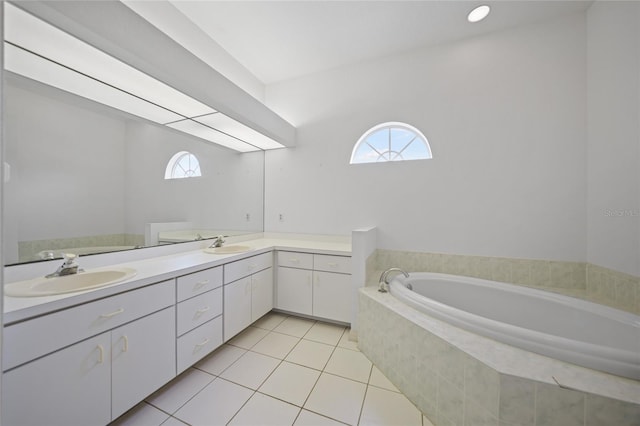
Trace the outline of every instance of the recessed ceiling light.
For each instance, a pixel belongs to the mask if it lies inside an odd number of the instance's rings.
[[[478,22],[484,19],[488,15],[490,11],[490,7],[487,5],[482,5],[475,8],[469,13],[467,18],[469,22],[473,23]]]

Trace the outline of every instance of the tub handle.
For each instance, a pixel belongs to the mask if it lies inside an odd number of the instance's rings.
[[[411,284],[409,283],[407,283],[406,286],[407,289],[412,290],[413,290],[413,288]]]

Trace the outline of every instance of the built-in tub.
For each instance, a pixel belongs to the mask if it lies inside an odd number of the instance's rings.
[[[431,316],[459,327],[510,345],[567,362],[640,381],[640,316],[570,297],[530,288],[474,278],[434,273],[411,273],[409,277],[398,276],[390,284],[390,293],[410,306]]]

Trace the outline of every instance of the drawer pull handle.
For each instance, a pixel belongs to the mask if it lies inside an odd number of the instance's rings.
[[[99,352],[98,364],[102,364],[104,361],[104,347],[101,345],[97,345],[97,348]]]
[[[197,290],[203,287],[209,283],[209,282],[208,278],[207,280],[200,281],[195,284],[194,286],[194,290]]]
[[[128,336],[124,335],[122,338],[124,342],[123,347],[122,353],[123,352],[128,352]]]
[[[195,318],[197,318],[199,317],[210,309],[210,307],[208,306],[204,306],[206,307],[197,310],[195,316]]]
[[[205,338],[202,342],[195,345],[194,349],[194,353],[200,350],[208,343],[209,343],[210,339],[209,338]]]
[[[120,314],[124,312],[125,311],[124,308],[121,308],[117,310],[107,314],[101,314],[100,317],[106,319],[111,318]]]
[[[300,263],[300,259],[296,258],[292,258],[289,260],[290,262],[295,264]]]
[[[331,267],[338,267],[338,263],[333,262],[329,262],[327,265]]]

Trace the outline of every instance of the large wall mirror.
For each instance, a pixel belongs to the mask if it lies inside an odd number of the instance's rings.
[[[239,153],[34,81],[5,71],[4,101],[5,145],[5,213],[4,257],[6,265],[52,258],[66,251],[88,254],[212,237],[219,234],[232,235],[263,231],[263,191],[264,155],[262,151]],[[201,177],[165,180],[166,167],[171,158],[180,151],[191,152],[199,161]]]
[[[69,253],[85,255],[226,236],[263,231],[264,153],[260,144],[270,147],[281,145],[223,114],[133,70],[67,34],[7,3],[5,10],[4,134],[5,138],[4,175],[4,257],[6,265],[54,259]],[[124,88],[108,80],[114,75],[105,70],[104,64],[134,76],[135,82]],[[178,162],[178,178],[172,178],[171,166],[178,153],[188,153],[186,165]],[[150,83],[149,98],[136,92],[142,85],[138,82]],[[72,65],[49,55],[47,48],[71,61]],[[98,96],[83,92],[82,88],[97,89]],[[188,169],[197,162],[198,173],[192,174]],[[94,56],[100,61],[98,67],[90,64]],[[82,66],[97,70],[96,76],[89,73]],[[36,36],[36,31],[46,31],[49,36]],[[193,105],[199,113],[186,113]],[[118,106],[132,104],[132,110]],[[174,104],[166,100],[176,98],[179,102]]]

